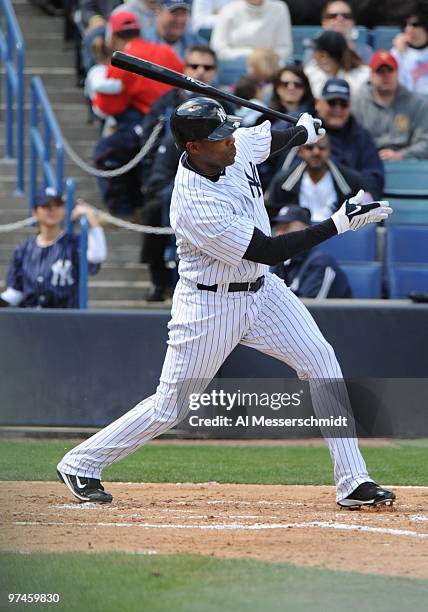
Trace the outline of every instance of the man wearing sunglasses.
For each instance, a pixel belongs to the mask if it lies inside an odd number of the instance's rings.
[[[384,183],[384,170],[372,136],[356,119],[353,115],[353,107],[351,103],[350,88],[348,82],[342,79],[333,78],[327,81],[321,93],[321,97],[316,100],[316,110],[326,129],[330,139],[332,160],[336,163],[358,172],[361,176],[361,186],[375,198],[379,198],[382,194]]]
[[[408,90],[399,83],[398,64],[393,55],[387,50],[379,50],[374,54],[370,64],[372,72],[370,84],[363,88],[360,95],[355,99],[354,112],[357,119],[371,134],[375,142],[382,160],[400,160],[409,158],[428,159],[428,102],[420,96]]]
[[[326,134],[316,143],[301,146],[299,153],[302,161],[295,169],[278,172],[271,183],[269,192],[268,209],[270,213],[276,215],[278,210],[286,204],[298,205],[308,210],[313,222],[320,222],[326,219],[339,208],[342,202],[360,189],[362,178],[360,174],[344,166],[338,166],[330,159],[331,151],[329,138]]]

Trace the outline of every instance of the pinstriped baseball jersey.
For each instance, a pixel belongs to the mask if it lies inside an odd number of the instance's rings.
[[[339,365],[332,348],[325,339],[307,309],[284,283],[263,265],[243,259],[255,227],[270,236],[270,227],[256,165],[269,157],[271,144],[270,123],[266,122],[257,127],[236,130],[234,134],[237,154],[233,165],[227,166],[222,174],[211,179],[192,171],[189,161],[183,155],[177,173],[171,207],[171,224],[177,236],[180,279],[174,293],[167,352],[156,392],[102,430],[67,453],[57,466],[61,473],[99,479],[105,466],[125,457],[151,439],[166,431],[182,420],[188,412],[190,393],[201,393],[235,347],[240,343],[281,360],[294,368],[299,378],[310,380],[313,409],[318,417],[347,414],[349,401]],[[328,429],[323,431],[333,460],[337,500],[342,500],[362,483],[371,480],[351,427],[350,438],[335,438]],[[211,285],[254,280],[263,274],[265,279],[257,291],[208,289],[197,285]]]
[[[260,125],[252,128],[239,128],[234,132],[236,151],[235,163],[225,168],[224,173],[215,182],[190,170],[183,165],[183,156],[180,162],[176,177],[170,212],[171,225],[176,234],[180,276],[191,281],[209,285],[237,281],[241,282],[254,280],[267,272],[268,266],[241,259],[250,241],[255,227],[259,228],[265,235],[271,235],[270,225],[264,202],[257,166],[269,156],[271,143],[270,121],[267,121]]]

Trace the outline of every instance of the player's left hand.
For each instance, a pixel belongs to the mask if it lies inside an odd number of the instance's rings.
[[[318,141],[318,139],[325,135],[326,132],[324,128],[322,128],[322,121],[319,119],[314,117],[308,113],[303,113],[299,118],[296,125],[299,126],[303,126],[307,130],[308,136],[305,144],[312,144]]]
[[[351,230],[355,231],[368,224],[375,223],[385,220],[393,211],[388,201],[376,201],[363,204],[365,194],[364,190],[360,190],[357,195],[345,201],[339,210],[335,213],[331,217],[336,226],[338,234]]]

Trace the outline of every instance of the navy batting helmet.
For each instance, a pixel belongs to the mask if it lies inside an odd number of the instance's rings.
[[[207,97],[196,97],[188,100],[177,107],[174,111],[171,116],[170,124],[174,139],[178,147],[185,148],[187,142],[198,140],[206,140],[215,141],[224,139],[235,131],[240,125],[240,118],[228,115],[221,104],[215,100]]]

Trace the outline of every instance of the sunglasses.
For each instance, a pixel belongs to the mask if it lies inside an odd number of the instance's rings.
[[[330,99],[332,100],[327,100],[327,102],[330,107],[334,107],[338,106],[343,109],[347,108],[349,107],[349,103],[347,100],[341,99]]]
[[[193,70],[197,70],[200,66],[201,67],[206,71],[214,70],[216,69],[216,65],[210,64],[211,65],[204,64],[200,64],[188,63],[185,65]]]
[[[330,12],[332,13],[327,13],[326,16],[327,19],[335,19],[339,17],[341,17],[344,19],[352,20],[353,18],[352,13],[348,12]]]
[[[410,27],[414,28],[423,27],[423,26],[422,22],[418,21],[410,21],[405,24],[405,27]]]
[[[278,86],[279,87],[283,87],[288,88],[292,86],[297,89],[301,89],[305,87],[304,86],[303,82],[299,81],[279,81]]]
[[[304,148],[308,151],[312,151],[316,148],[320,150],[320,151],[324,151],[328,150],[329,146],[329,145],[321,143],[315,143],[317,144],[312,144],[304,145]]]

